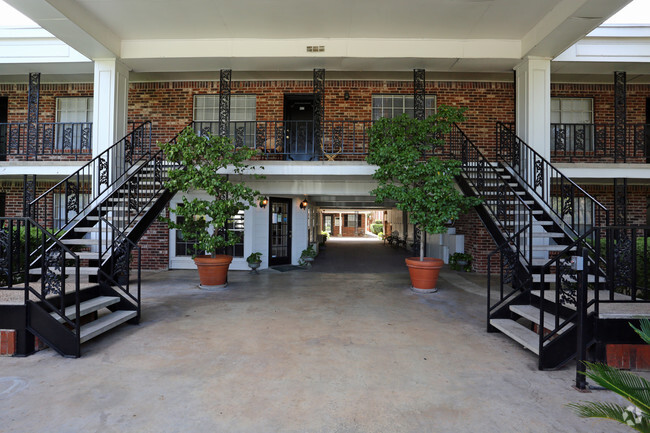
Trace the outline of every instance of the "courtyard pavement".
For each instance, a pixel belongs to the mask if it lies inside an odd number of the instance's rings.
[[[310,270],[281,272],[266,270],[255,276],[246,272],[230,272],[230,287],[220,292],[199,291],[196,271],[165,271],[144,273],[141,324],[123,326],[83,345],[81,359],[66,359],[48,349],[26,358],[0,358],[0,432],[234,432],[341,432],[473,432],[629,432],[614,422],[577,418],[565,404],[581,400],[622,401],[606,390],[583,395],[572,389],[574,366],[551,372],[537,371],[535,356],[501,334],[485,333],[485,289],[483,277],[443,270],[438,293],[418,296],[409,290],[409,275],[402,264],[405,251],[366,241],[331,241]]]

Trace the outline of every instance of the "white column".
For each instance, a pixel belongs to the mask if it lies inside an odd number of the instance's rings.
[[[544,157],[550,161],[550,58],[527,58],[515,67],[516,75],[516,129],[517,135]]]
[[[116,142],[125,136],[127,128],[127,116],[129,73],[128,68],[116,59],[95,59],[94,64],[93,138],[93,156],[97,156]]]

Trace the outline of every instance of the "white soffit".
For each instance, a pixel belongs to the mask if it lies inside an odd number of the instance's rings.
[[[5,0],[10,4],[59,38],[90,58],[119,57],[136,72],[155,72],[212,70],[215,66],[254,70],[299,70],[326,67],[341,70],[358,70],[359,65],[369,64],[370,70],[387,69],[375,63],[384,58],[388,65],[401,61],[400,69],[418,67],[414,63],[435,64],[435,70],[464,72],[463,66],[473,67],[467,60],[486,60],[489,68],[504,67],[498,71],[510,70],[520,58],[530,55],[551,58],[564,50],[631,0],[439,0],[353,0],[308,1],[304,0],[183,0]],[[313,53],[306,50],[309,45],[323,46],[325,51]]]

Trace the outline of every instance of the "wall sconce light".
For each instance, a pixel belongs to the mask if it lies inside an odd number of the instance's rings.
[[[306,209],[308,205],[308,202],[305,198],[300,204],[300,209]]]
[[[350,99],[350,95],[349,91],[345,91],[344,94],[344,100],[346,100],[346,101]]]
[[[260,208],[264,208],[266,207],[268,203],[268,200],[265,196],[260,202],[259,204]]]

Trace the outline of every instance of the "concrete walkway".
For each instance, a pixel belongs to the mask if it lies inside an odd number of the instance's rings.
[[[416,295],[410,291],[407,270],[395,266],[394,272],[342,273],[322,272],[336,250],[332,244],[311,271],[267,272],[256,275],[231,271],[229,289],[221,292],[200,291],[194,270],[146,273],[143,291],[143,316],[140,326],[127,325],[82,346],[83,358],[65,359],[48,349],[27,358],[0,358],[0,432],[309,432],[438,432],[628,432],[613,422],[579,419],[564,405],[583,399],[618,400],[611,392],[578,393],[572,389],[573,368],[552,372],[537,372],[535,357],[504,336],[485,333],[485,299],[479,285],[457,272],[444,271],[436,295]],[[394,265],[384,262],[383,271]]]

